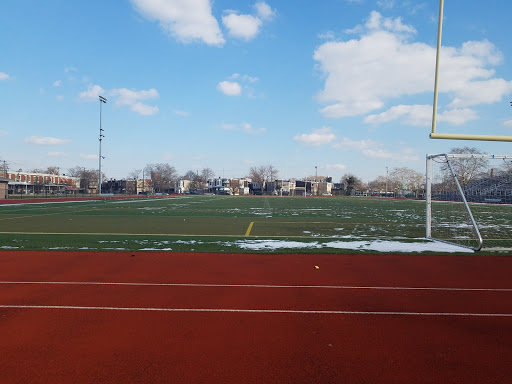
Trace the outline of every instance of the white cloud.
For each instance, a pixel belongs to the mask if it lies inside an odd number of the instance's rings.
[[[512,120],[507,120],[509,121],[506,121],[502,124],[506,127],[511,127],[512,129]],[[0,132],[0,137],[1,135],[1,130]]]
[[[240,125],[242,131],[249,134],[261,134],[265,132],[266,132],[266,128],[254,128],[251,124],[247,123],[243,123]]]
[[[8,80],[10,77],[9,75],[3,72],[0,72],[0,81],[4,80]]]
[[[464,90],[460,89],[455,90],[457,95],[449,105],[449,107],[464,107],[481,104],[488,104],[498,102],[505,96],[512,92],[512,81],[507,81],[503,79],[490,79],[485,81],[478,81],[468,82],[465,86]]]
[[[377,125],[399,119],[401,120],[402,124],[417,126],[428,126],[432,118],[432,105],[397,105],[399,106],[394,106],[388,110],[379,114],[367,116],[364,120],[365,123]]]
[[[232,79],[241,79],[239,80],[248,83],[253,83],[258,81],[260,79],[257,77],[246,75],[242,75],[238,73],[234,73],[229,77]]]
[[[236,124],[229,124],[223,123],[222,125],[221,123],[221,128],[225,130],[234,130],[238,127],[237,126]]]
[[[56,98],[57,101],[61,101],[65,98],[61,95],[57,95]]]
[[[62,85],[62,80],[56,80],[52,85],[55,87],[61,87]]]
[[[365,157],[374,158],[390,159],[393,158],[393,153],[389,151],[382,149],[365,149],[361,152]]]
[[[328,164],[322,167],[322,168],[327,170],[338,171],[343,171],[347,169],[347,166],[343,164]]]
[[[51,137],[31,136],[24,140],[25,143],[29,144],[45,146],[58,145],[66,144],[66,143],[70,142],[70,140],[64,139],[60,139]]]
[[[419,161],[420,159],[415,153],[412,149],[406,148],[400,148],[399,150],[393,151],[388,150],[381,148],[375,149],[365,149],[361,152],[363,156],[370,158],[384,159],[388,159],[396,161],[403,162]]]
[[[138,114],[143,115],[147,116],[156,114],[159,110],[159,108],[146,105],[139,102],[136,103],[130,106],[130,109],[135,112],[140,113]]]
[[[258,134],[262,134],[266,132],[266,128],[255,128],[249,123],[243,122],[245,123],[237,124],[227,124],[225,123],[221,124],[221,129],[229,131],[235,131],[244,132],[248,134],[256,135]]]
[[[318,146],[328,144],[334,141],[336,137],[334,133],[330,127],[324,127],[312,130],[312,133],[308,134],[301,134],[294,136],[293,140],[301,142],[307,145],[314,146]]]
[[[63,152],[48,152],[48,156],[51,157],[66,157],[69,155]]]
[[[399,161],[418,161],[419,158],[412,149],[405,147],[403,143],[399,143],[399,147],[397,150],[393,151],[385,149],[382,143],[372,140],[360,140],[358,141],[345,137],[344,137],[333,145],[334,148],[346,150],[359,151],[366,158],[389,159]]]
[[[335,32],[331,31],[326,31],[328,32],[320,33],[316,36],[320,39],[328,40],[332,40],[336,39],[336,36]]]
[[[190,113],[186,111],[178,110],[173,110],[173,113],[178,116],[186,117],[190,116]]]
[[[104,94],[105,92],[102,87],[98,85],[93,85],[91,83],[88,87],[87,91],[82,92],[78,95],[80,100],[89,102],[90,101],[98,101],[98,96]]]
[[[217,90],[218,90],[224,94],[230,96],[237,96],[241,95],[242,89],[239,83],[237,82],[221,81],[223,82],[219,82],[217,86]]]
[[[228,30],[229,35],[233,37],[245,40],[250,40],[256,37],[259,32],[262,22],[259,18],[251,15],[231,13],[222,17],[222,21],[224,25]]]
[[[385,30],[402,33],[402,32],[411,33],[417,33],[414,27],[403,24],[400,17],[394,19],[388,18],[383,17],[380,13],[376,11],[372,11],[365,25],[368,30],[374,30],[378,31]]]
[[[0,137],[5,136],[9,135],[8,134],[8,132],[4,130],[0,130]]]
[[[318,63],[318,68],[326,77],[323,89],[318,95],[318,101],[328,104],[320,110],[325,117],[336,118],[366,114],[383,107],[385,102],[393,99],[432,92],[435,66],[435,47],[423,43],[410,41],[416,32],[414,27],[404,24],[400,18],[385,18],[373,10],[366,23],[346,32],[361,34],[359,38],[343,41],[329,41],[320,45],[314,52],[314,58]],[[483,103],[490,103],[498,101],[512,91],[512,81],[495,78],[495,71],[492,66],[500,64],[503,60],[503,55],[490,41],[466,41],[460,48],[450,47],[443,47],[441,52],[440,89],[449,99],[448,108],[462,108]]]
[[[222,46],[225,42],[216,19],[212,14],[211,5],[211,0],[131,0],[136,10],[150,20],[155,20],[159,22],[160,26],[164,31],[177,40],[183,43],[189,43],[197,41],[203,42],[209,45],[218,46]]]
[[[384,9],[390,9],[394,7],[395,5],[395,0],[378,0],[377,3],[378,6]]]
[[[159,94],[157,90],[153,89],[137,91],[124,88],[114,89],[108,92],[109,95],[115,98],[115,105],[120,106],[124,106],[128,105],[132,111],[136,112],[142,115],[151,115],[155,114],[159,111],[158,107],[149,106],[140,102],[142,100],[155,99],[159,98]]]
[[[469,121],[478,119],[478,115],[474,110],[467,108],[463,108],[457,109],[448,110],[439,114],[438,113],[437,121],[442,122],[447,122],[454,125],[460,125],[464,124]]]
[[[371,140],[365,140],[355,141],[345,137],[338,142],[333,145],[334,148],[354,150],[361,150],[381,147],[382,145],[381,143]]]
[[[256,10],[256,12],[260,19],[265,20],[269,20],[273,19],[276,15],[277,12],[270,7],[266,2],[262,1],[257,3],[254,6]]]
[[[137,91],[124,88],[118,89],[113,89],[109,91],[109,95],[117,97],[115,104],[120,106],[127,105],[132,105],[141,100],[151,99],[155,99],[159,97],[159,92],[155,89]]]
[[[222,18],[222,23],[228,31],[228,34],[232,37],[248,41],[253,39],[259,34],[264,21],[270,21],[277,15],[277,11],[273,9],[264,1],[261,1],[253,5],[257,15],[241,14],[235,10],[224,10],[225,14]]]
[[[87,160],[97,160],[99,159],[99,155],[95,154],[79,154],[80,158]]]
[[[399,120],[401,124],[415,126],[427,126],[431,125],[432,119],[432,105],[399,105],[392,107],[383,113],[368,116],[364,119],[364,123],[376,125],[396,120]],[[469,121],[477,119],[479,117],[474,110],[468,108],[456,109],[447,110],[437,115],[437,122],[447,122],[454,125],[461,125]]]

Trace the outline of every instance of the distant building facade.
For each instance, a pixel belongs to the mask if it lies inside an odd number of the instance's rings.
[[[16,172],[12,172],[8,171],[4,173],[7,180],[8,178],[8,194],[42,194],[46,193],[53,194],[74,193],[80,191],[80,178],[63,175],[45,174],[40,173],[24,172],[20,170]]]

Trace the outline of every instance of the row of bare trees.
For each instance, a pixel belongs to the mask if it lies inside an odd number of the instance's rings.
[[[257,183],[261,190],[264,190],[267,183],[275,181],[278,177],[279,171],[272,165],[267,165],[263,166],[254,166],[250,168],[248,178],[252,179],[252,183]]]
[[[407,167],[398,167],[390,170],[390,172],[365,184],[359,177],[351,173],[347,173],[340,179],[342,194],[351,195],[358,191],[394,191],[407,190],[420,194],[424,187],[424,174],[418,172]],[[176,184],[179,179],[190,180],[190,189],[199,189],[204,188],[207,181],[216,176],[211,168],[205,168],[200,171],[188,171],[183,175],[179,175],[176,168],[166,163],[146,164],[143,169],[134,169],[128,175],[128,180],[151,179],[154,192],[167,192],[176,188]],[[452,164],[463,186],[489,172],[489,164],[487,159],[476,158],[464,158],[452,160]],[[277,180],[279,172],[272,164],[251,167],[247,176],[263,190],[268,183]],[[81,178],[85,186],[98,181],[98,170],[89,170],[80,166],[76,166],[68,170],[67,175]],[[463,147],[461,148],[452,148],[449,153],[464,154],[483,154],[477,148]],[[60,175],[60,169],[55,166],[51,166],[45,169],[34,169],[33,172]],[[505,173],[512,173],[512,163],[506,163],[496,172]],[[107,180],[104,174],[102,179]]]

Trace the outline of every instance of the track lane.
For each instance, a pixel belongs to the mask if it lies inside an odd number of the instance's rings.
[[[131,308],[155,310],[175,309],[180,310],[243,310],[266,311],[329,311],[334,312],[385,313],[480,314],[512,314],[512,291],[450,290],[370,289],[349,288],[345,289],[312,287],[302,287],[204,286],[168,286],[101,284],[44,284],[1,283],[0,306],[36,306],[110,308]]]
[[[512,374],[509,362],[512,351],[512,319],[503,317],[371,315],[365,314],[197,312],[128,311],[0,308],[1,378],[10,383],[102,382],[161,383],[177,382],[190,383],[394,383],[398,384],[421,383],[507,383]],[[190,304],[208,303],[226,307],[226,303],[292,306],[303,309],[305,304],[337,309],[342,304],[362,308],[411,308],[415,305],[437,309],[450,308],[491,310],[506,309],[510,302],[510,276],[512,272],[512,258],[498,257],[407,255],[232,255],[151,253],[118,253],[0,252],[0,281],[93,282],[132,282],[170,284],[222,284],[297,285],[423,288],[501,289],[506,291],[427,290],[413,289],[392,290],[360,288],[356,289],[231,287],[62,285],[0,284],[1,301],[42,303],[55,302],[122,302],[129,306],[151,303]]]

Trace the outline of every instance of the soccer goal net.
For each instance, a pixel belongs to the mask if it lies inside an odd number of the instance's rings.
[[[426,180],[426,237],[432,239],[455,244],[476,250],[485,249],[512,249],[512,155],[460,154],[440,154],[438,155],[427,155]]]

